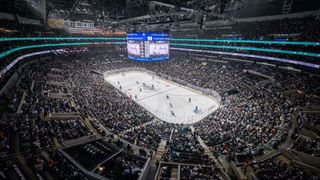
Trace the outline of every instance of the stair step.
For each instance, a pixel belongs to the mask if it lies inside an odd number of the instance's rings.
[[[177,177],[177,173],[178,175],[177,170],[179,169],[175,168],[172,168],[171,176],[170,180],[172,178],[176,179]]]

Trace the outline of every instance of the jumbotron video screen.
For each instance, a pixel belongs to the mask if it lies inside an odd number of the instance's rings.
[[[128,58],[133,60],[140,61],[158,61],[165,60],[169,59],[169,35],[166,33],[138,32],[140,33],[128,33],[127,36],[127,42]]]

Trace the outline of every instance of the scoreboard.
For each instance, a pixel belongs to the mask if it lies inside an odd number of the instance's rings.
[[[127,42],[128,58],[133,60],[140,61],[155,61],[168,60],[169,58],[169,37],[167,33],[162,33],[144,32],[141,32],[137,33],[128,33],[127,36]]]

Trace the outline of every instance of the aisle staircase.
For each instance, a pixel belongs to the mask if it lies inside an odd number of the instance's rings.
[[[159,162],[162,156],[166,151],[165,152],[165,148],[167,141],[168,140],[162,139],[161,140],[159,146],[155,153],[155,154],[152,158],[150,162],[150,168],[148,174],[147,179],[155,179],[156,174],[157,170],[158,167],[156,166],[157,160]]]
[[[206,155],[208,155],[209,158],[214,162],[216,167],[221,170],[218,172],[220,172],[220,174],[224,177],[222,178],[227,180],[230,179],[230,178],[225,171],[226,169],[226,167],[222,165],[225,165],[221,163],[213,154],[209,148],[204,142],[199,135],[198,137],[197,135],[197,139],[202,147],[203,147]],[[191,131],[193,132],[195,131],[193,126],[190,126]]]
[[[175,177],[178,177],[178,168],[174,167],[173,166],[171,174],[171,178],[168,180],[174,180],[179,179]]]
[[[157,150],[153,159],[156,160],[160,161],[160,159],[165,152],[166,152],[165,148],[167,141],[168,140],[161,139],[160,145],[159,146]]]

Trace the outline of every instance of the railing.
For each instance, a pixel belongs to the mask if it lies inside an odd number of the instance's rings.
[[[75,160],[68,154],[63,150],[61,149],[58,151],[60,152],[68,159],[78,168],[88,177],[91,179],[98,180],[108,180],[108,178],[102,176],[94,173],[90,171],[89,171],[86,169]]]

